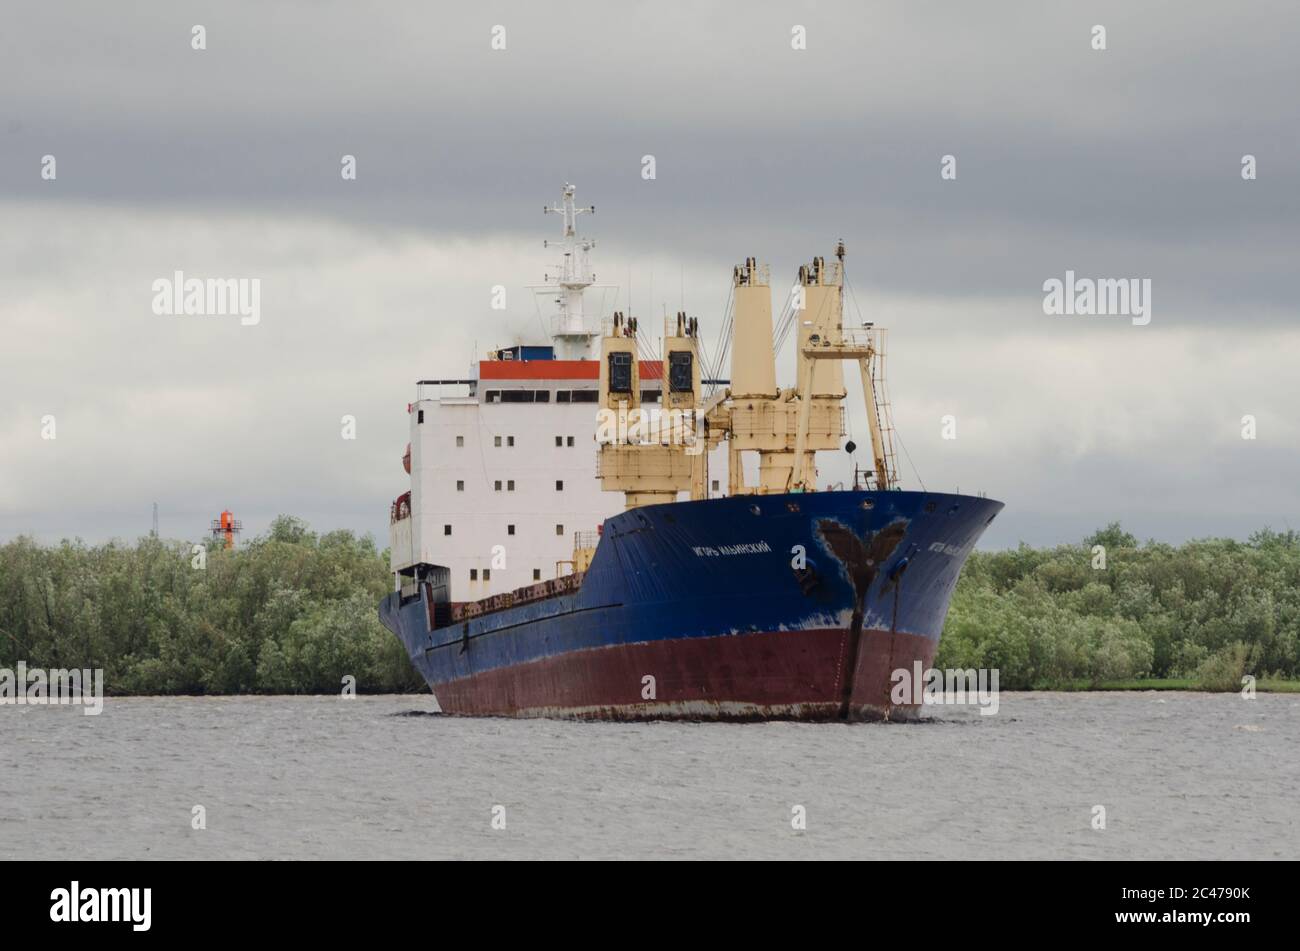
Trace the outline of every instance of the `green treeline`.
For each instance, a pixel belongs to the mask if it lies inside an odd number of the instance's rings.
[[[342,530],[317,536],[298,520],[281,515],[266,534],[230,552],[210,544],[200,571],[188,544],[145,538],[130,546],[114,543],[91,548],[77,541],[46,548],[22,537],[0,547],[0,667],[104,668],[106,687],[113,694],[338,693],[349,674],[361,692],[398,692],[424,689],[399,643],[377,620],[377,604],[392,586],[387,562],[372,540]],[[1175,678],[1211,689],[1238,690],[1243,673],[1272,678],[1300,678],[1300,534],[1259,531],[1247,543],[1207,539],[1176,546],[1141,543],[1113,524],[1078,545],[972,554],[951,605],[936,667],[998,667],[1002,689],[1040,689]],[[1105,546],[1105,567],[1096,567],[1095,545]]]
[[[1184,679],[1204,689],[1240,690],[1242,676],[1296,678],[1300,673],[1300,535],[1263,530],[1244,543],[1221,539],[1192,541],[1177,547],[1151,542],[1141,545],[1115,522],[1078,545],[973,554],[964,568],[950,610],[935,667],[999,668],[1001,689],[1043,689],[1139,679]],[[1093,548],[1104,547],[1104,569]]]
[[[143,538],[132,547],[115,543],[94,547],[68,542],[44,548],[23,537],[0,546],[0,667],[14,667],[18,660],[43,668],[104,668],[106,691],[116,694],[340,693],[344,676],[354,676],[358,692],[400,692],[424,688],[397,639],[377,621],[377,604],[393,585],[386,561],[371,539],[342,530],[317,536],[298,520],[281,515],[266,534],[230,552],[210,543],[204,555],[205,568],[195,568],[190,544]]]

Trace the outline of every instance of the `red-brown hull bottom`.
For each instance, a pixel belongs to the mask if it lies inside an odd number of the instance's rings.
[[[919,713],[918,705],[890,703],[892,673],[901,668],[911,673],[915,662],[929,668],[938,642],[922,636],[884,630],[863,630],[853,665],[854,645],[849,629],[814,629],[663,640],[576,651],[518,665],[488,671],[434,686],[434,693],[444,713],[456,715],[565,717],[610,720],[682,719],[693,720],[813,720],[912,719]]]

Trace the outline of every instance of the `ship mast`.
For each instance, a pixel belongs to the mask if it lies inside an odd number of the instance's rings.
[[[816,472],[813,449],[828,447],[816,445],[819,429],[809,427],[819,405],[829,410],[845,399],[840,363],[848,361],[859,364],[872,451],[874,488],[882,490],[893,488],[897,481],[890,437],[891,432],[882,422],[882,400],[876,384],[878,371],[883,384],[883,331],[867,323],[860,331],[843,326],[844,262],[845,246],[841,240],[836,247],[837,263],[828,265],[822,257],[815,257],[809,266],[801,267],[799,277],[805,300],[797,346],[798,362],[798,385],[795,393],[798,410],[795,429],[794,461],[786,478],[786,491],[815,491]]]
[[[844,436],[842,404],[846,396],[841,363],[857,362],[862,381],[872,447],[872,486],[879,490],[892,489],[897,482],[887,401],[884,397],[884,331],[866,323],[859,330],[844,327],[844,250],[842,241],[837,247],[835,263],[818,256],[799,270],[796,301],[791,319],[797,321],[797,385],[791,389],[776,387],[770,292],[766,266],[751,257],[733,271],[735,309],[732,324],[732,385],[703,406],[710,449],[726,438],[729,456],[729,495],[816,491],[815,452],[838,449]],[[745,485],[741,455],[746,452],[758,454],[758,485]]]
[[[594,342],[601,333],[598,320],[586,317],[583,301],[584,291],[595,283],[595,276],[591,269],[589,255],[596,241],[578,236],[576,221],[578,215],[595,212],[595,205],[580,208],[575,205],[575,186],[565,183],[560,204],[544,207],[544,213],[561,215],[561,239],[558,246],[562,252],[558,275],[553,279],[549,273],[542,288],[559,290],[555,298],[556,310],[550,320],[549,330],[558,359],[592,359]],[[550,248],[553,242],[547,241],[544,246]]]

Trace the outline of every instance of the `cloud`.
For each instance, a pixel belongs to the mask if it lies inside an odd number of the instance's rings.
[[[171,529],[182,536],[228,505],[254,530],[279,512],[293,512],[318,522],[386,533],[386,503],[402,489],[400,459],[407,437],[406,407],[420,378],[468,375],[474,354],[518,341],[545,339],[539,307],[525,282],[538,280],[552,257],[537,235],[462,240],[328,222],[231,214],[210,216],[66,206],[8,208],[9,229],[0,241],[0,274],[10,292],[0,304],[0,325],[9,343],[3,358],[4,413],[0,420],[0,458],[7,460],[0,496],[0,533],[97,538],[133,529],[132,512],[147,512],[153,500],[185,520]],[[155,316],[152,282],[177,270],[197,278],[258,278],[262,285],[261,323],[244,327],[237,316]],[[663,276],[657,311],[669,295],[675,311],[687,271],[650,256],[637,265]],[[503,314],[490,309],[491,288],[506,285],[508,310]],[[22,259],[31,235],[37,235],[39,269]],[[343,415],[357,417],[357,439],[341,439]],[[41,439],[41,418],[55,415],[57,439]],[[729,270],[709,275],[721,301]],[[649,311],[649,287],[641,287],[637,307]],[[706,284],[691,270],[692,288]]]
[[[538,213],[567,179],[596,206],[597,271],[646,315],[685,306],[716,334],[732,263],[750,254],[771,261],[774,286],[786,287],[799,263],[846,240],[854,303],[895,334],[891,375],[900,430],[926,484],[984,490],[1011,503],[988,537],[999,544],[1072,538],[1113,517],[1161,537],[1244,532],[1296,510],[1295,386],[1284,356],[1295,349],[1294,261],[1300,258],[1300,108],[1291,40],[1300,15],[1291,3],[1259,3],[1227,16],[1214,4],[1104,2],[1080,7],[1013,0],[999,4],[630,4],[501,4],[489,12],[389,2],[372,11],[338,3],[16,5],[0,41],[0,252],[0,532],[99,538],[144,530],[154,498],[180,536],[230,505],[254,531],[280,510],[382,534],[387,503],[403,480],[398,465],[414,379],[466,371],[475,349],[542,336],[528,288],[549,261],[539,244],[553,224]],[[1155,292],[1151,327],[1042,316],[1041,283],[1070,269],[1087,276],[1151,278]],[[160,318],[149,312],[150,282],[179,268],[192,276],[261,278],[263,323],[250,329],[228,318]],[[508,318],[487,308],[492,284],[511,288]],[[938,441],[938,416],[958,416],[959,440]],[[1248,183],[1238,173],[1242,154],[1256,154],[1261,177]],[[1258,415],[1260,439],[1239,440],[1239,418]],[[58,416],[58,441],[38,439],[43,414]],[[358,416],[357,441],[338,439],[342,414]],[[1089,49],[1092,24],[1107,25],[1108,50]],[[808,51],[789,49],[793,24],[807,26]],[[208,50],[189,48],[193,23],[207,26]],[[957,181],[939,179],[942,155],[957,156]],[[508,50],[489,49],[492,25],[507,27]],[[358,180],[340,179],[342,155],[357,156]],[[44,154],[57,155],[58,179],[40,179]],[[658,178],[640,179],[642,155],[656,155]]]
[[[403,486],[399,466],[415,379],[467,373],[473,354],[495,344],[541,338],[540,312],[525,285],[549,260],[533,234],[461,241],[305,219],[134,213],[111,208],[11,209],[3,278],[11,292],[0,308],[6,339],[4,417],[0,440],[6,475],[0,495],[0,532],[98,538],[145,529],[151,501],[161,502],[165,532],[193,538],[221,508],[232,507],[255,532],[282,510],[302,515],[323,527],[350,527],[384,537],[386,504]],[[957,322],[945,297],[899,297],[868,286],[854,290],[858,305],[892,330],[890,375],[897,425],[911,460],[899,459],[906,482],[913,484],[912,464],[930,489],[984,491],[1012,503],[992,538],[1056,540],[1063,524],[1123,517],[1160,535],[1227,530],[1224,514],[1252,528],[1295,511],[1298,431],[1289,411],[1300,394],[1289,364],[1300,338],[1298,331],[1228,332],[1091,318],[1034,317],[1016,334],[989,333],[998,312],[1030,312],[1040,299],[968,300]],[[150,310],[152,280],[178,269],[195,276],[258,277],[263,283],[262,322],[245,328],[236,317],[159,317]],[[617,275],[628,259],[661,279],[653,309],[676,308],[682,290],[712,343],[731,270],[722,257],[673,272],[671,256],[651,257],[634,248],[605,250],[599,267]],[[865,446],[860,396],[849,373],[851,430]],[[21,259],[20,246],[32,234],[40,235],[40,274]],[[824,480],[847,479],[848,457],[823,459]],[[508,313],[489,309],[490,288],[500,282],[508,287]],[[1240,440],[1240,416],[1257,415],[1260,440]],[[940,418],[951,413],[959,420],[957,441],[940,439]],[[58,439],[40,439],[40,419],[56,416]],[[633,294],[638,312],[653,312],[648,285]],[[357,417],[357,440],[340,438],[344,414]],[[793,359],[788,345],[781,361],[788,382]],[[785,283],[776,276],[776,309]],[[607,310],[627,301],[622,289]]]
[[[1283,24],[1300,20],[1293,5],[1263,3],[1227,18],[1214,5],[1099,3],[1085,11],[1027,1],[996,6],[815,4],[695,5],[687,14],[662,5],[504,4],[491,15],[397,3],[364,14],[341,3],[174,5],[161,17],[154,6],[27,7],[9,23],[0,79],[10,102],[7,133],[0,135],[0,196],[53,203],[63,201],[309,216],[467,237],[531,228],[537,202],[573,179],[607,214],[602,228],[686,255],[763,256],[792,263],[816,246],[844,236],[854,258],[896,291],[1001,296],[1023,293],[1064,268],[1152,278],[1183,320],[1209,321],[1231,306],[1237,323],[1276,323],[1292,317],[1290,266],[1299,254],[1300,106],[1290,94],[1298,74]],[[48,153],[60,161],[57,183],[39,179],[39,158]],[[790,50],[790,28],[797,21],[810,31],[807,52]],[[1261,178],[1243,183],[1239,164],[1244,153],[1256,154]],[[1107,24],[1109,49],[1097,53],[1089,44],[1092,23]],[[208,49],[191,50],[189,27],[197,19],[208,29]],[[338,164],[344,154],[357,156],[358,179],[344,186]],[[957,181],[939,180],[940,156],[957,157]],[[507,27],[507,50],[488,47],[493,24]],[[654,183],[639,177],[644,154],[658,159]]]

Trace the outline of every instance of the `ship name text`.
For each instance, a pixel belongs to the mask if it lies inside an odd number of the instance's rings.
[[[716,557],[738,555],[770,553],[772,549],[766,541],[717,546],[692,546],[692,550],[697,557]]]

